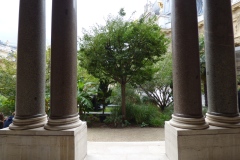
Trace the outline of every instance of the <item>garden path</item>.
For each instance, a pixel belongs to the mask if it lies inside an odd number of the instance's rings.
[[[92,128],[88,128],[88,141],[97,142],[131,142],[150,141],[164,141],[165,139],[164,128],[160,128],[144,127],[143,128],[139,127],[134,127],[118,128],[98,127],[94,127]]]

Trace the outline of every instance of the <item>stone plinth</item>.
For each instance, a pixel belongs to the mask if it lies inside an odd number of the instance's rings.
[[[181,129],[171,126],[168,121],[165,124],[165,140],[166,154],[170,160],[228,160],[235,160],[239,159],[240,155],[240,129],[223,128],[219,127],[211,126],[207,129],[203,130],[193,130]]]
[[[44,130],[43,127],[34,129],[26,130],[12,130],[6,129],[0,130],[0,159],[3,160],[63,160],[83,160],[87,153],[87,128],[86,123],[82,123],[82,125],[76,128],[60,131],[52,131]]]

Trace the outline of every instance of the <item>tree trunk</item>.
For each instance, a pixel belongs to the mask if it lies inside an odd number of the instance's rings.
[[[122,110],[122,119],[123,121],[126,120],[126,102],[125,95],[126,97],[125,92],[126,84],[122,83],[121,86],[121,92],[122,106],[121,104]]]
[[[160,108],[162,112],[163,112],[166,107],[165,103],[164,105],[160,105]]]
[[[205,103],[206,108],[208,105],[207,91],[207,84],[205,79],[204,84],[204,89]]]

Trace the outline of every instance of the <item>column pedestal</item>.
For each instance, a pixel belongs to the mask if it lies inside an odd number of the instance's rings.
[[[24,160],[34,160],[32,159],[41,160],[84,160],[87,154],[87,127],[84,121],[81,126],[71,129],[60,131],[50,131],[46,130],[42,127],[33,129],[25,130],[17,130],[13,131],[6,128],[0,131],[0,151],[1,159],[6,160],[15,160],[19,159]]]
[[[209,127],[210,126],[206,123],[204,118],[185,118],[179,117],[172,115],[172,118],[169,122],[171,125],[179,128],[190,129],[205,129]]]
[[[14,123],[10,124],[9,128],[13,130],[22,130],[27,129],[38,128],[44,126],[47,122],[47,115],[43,116],[34,118],[24,119],[20,119],[14,118],[13,122]]]
[[[240,126],[240,116],[232,117],[218,116],[212,115],[208,113],[206,113],[206,123],[207,121],[210,125],[222,127],[235,128],[239,128]]]
[[[204,130],[194,130],[182,129],[174,127],[167,121],[165,123],[165,148],[167,157],[171,160],[228,160],[235,160],[239,159],[240,153],[240,129],[225,128],[213,126],[209,126],[209,128]]]
[[[44,127],[45,129],[50,130],[63,130],[73,128],[79,127],[82,123],[83,122],[79,120],[79,116],[77,116],[75,117],[63,119],[50,119],[49,117],[48,122]]]

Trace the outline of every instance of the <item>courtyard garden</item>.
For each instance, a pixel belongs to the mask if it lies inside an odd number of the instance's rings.
[[[88,127],[93,127],[100,126],[121,128],[122,127],[164,127],[164,122],[170,120],[173,113],[173,103],[172,66],[172,55],[169,51],[169,45],[170,39],[162,32],[160,27],[155,23],[156,17],[147,18],[143,17],[136,21],[126,18],[124,9],[121,8],[117,16],[109,16],[106,21],[106,25],[96,25],[87,30],[83,30],[83,36],[79,38],[79,47],[77,60],[78,64],[77,69],[78,73],[77,78],[77,107],[80,115],[80,119],[87,122]],[[1,58],[0,65],[0,112],[7,116],[14,112],[15,108],[16,86],[16,64],[17,54],[13,53],[6,58]],[[51,47],[49,46],[46,51],[45,100],[45,110],[48,115],[50,114],[50,100],[51,58]],[[206,92],[204,74],[205,76],[204,38],[200,39],[200,55],[202,74],[203,92]]]

